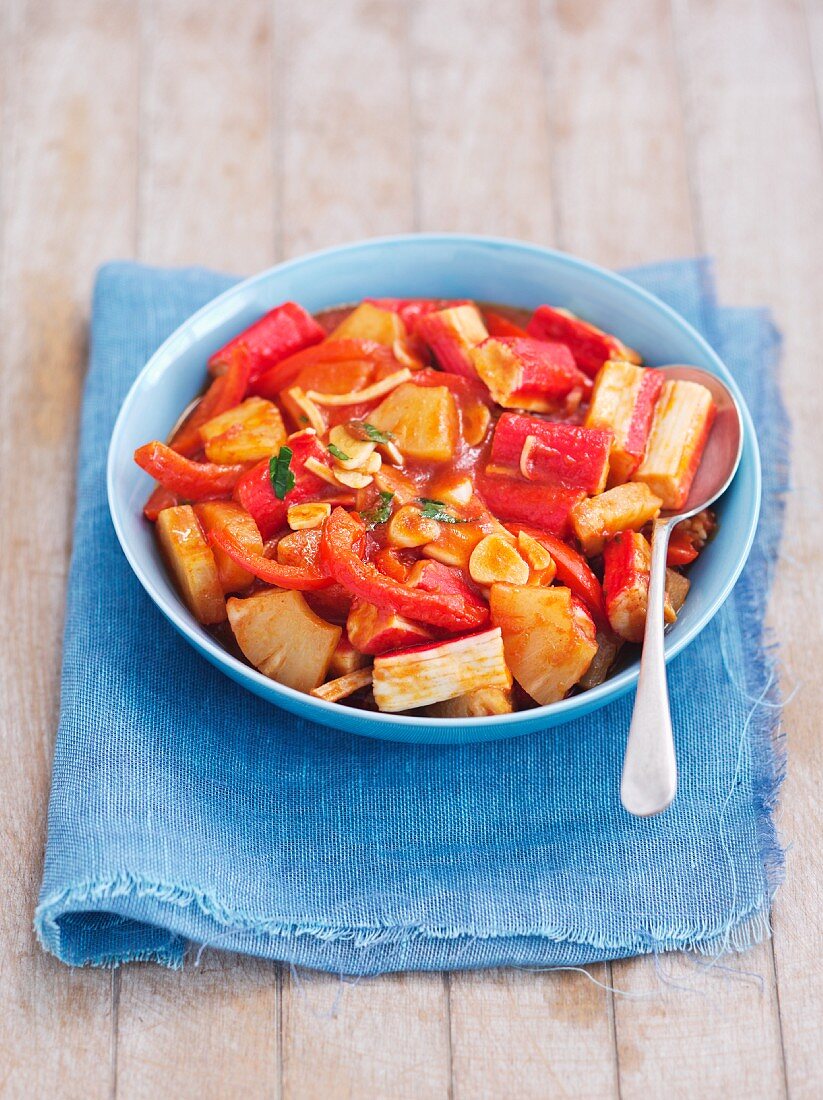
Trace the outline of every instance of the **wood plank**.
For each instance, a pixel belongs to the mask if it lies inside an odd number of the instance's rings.
[[[787,880],[774,905],[774,948],[789,1092],[798,1097],[823,1093],[823,1065],[819,1053],[819,1022],[823,1015],[823,990],[815,972],[823,944],[823,882],[818,855],[823,839],[823,818],[819,794],[823,780],[818,716],[823,708],[823,687],[819,674],[819,645],[810,643],[808,611],[823,599],[823,515],[808,502],[819,501],[823,492],[823,453],[819,424],[819,386],[815,373],[823,338],[819,294],[823,232],[823,165],[819,108],[809,64],[809,46],[802,4],[787,0],[751,4],[738,0],[718,6],[703,1],[678,8],[678,26],[685,50],[690,123],[705,244],[717,256],[720,288],[727,301],[771,305],[784,334],[783,389],[793,421],[793,491],[787,498],[787,536],[771,605],[771,621],[780,637],[784,690],[799,689],[785,710],[785,724],[790,733],[790,768],[782,795],[781,834],[790,845]],[[819,74],[823,67],[821,9],[810,6],[812,41]]]
[[[151,0],[142,6],[143,53],[140,186],[140,255],[157,264],[200,264],[249,275],[272,263],[275,216],[272,49],[271,4],[266,0],[248,0],[240,12],[230,4],[203,4],[201,0]]]
[[[743,955],[726,956],[710,968],[713,960],[672,954],[649,960],[614,964],[615,985],[627,995],[615,997],[621,1098],[660,1096],[676,1098],[738,1096],[768,1099],[785,1096],[783,1065],[771,947],[767,941]]]
[[[403,6],[394,2],[338,0],[321,8],[289,3],[280,10],[277,21],[279,89],[282,122],[282,187],[281,230],[282,254],[288,256],[348,239],[412,229],[413,215],[406,22]],[[283,971],[283,1097],[399,1096],[445,1096],[449,1084],[447,997],[441,976],[389,976],[351,984],[321,973]]]
[[[685,136],[677,82],[673,30],[668,5],[660,0],[627,5],[561,0],[554,25],[552,67],[557,143],[555,177],[560,236],[564,247],[610,267],[700,251],[690,198]],[[659,975],[670,970],[691,972],[691,964],[668,956],[657,965],[654,959],[617,961],[610,968],[613,984],[629,996],[615,995],[614,1004],[620,1095],[718,1095],[750,1080],[753,1072],[765,1088],[782,1086],[782,1060],[774,983],[767,980],[763,989],[749,982],[708,981],[702,996],[688,992],[689,976],[667,986]],[[751,956],[746,965],[771,972],[770,949],[765,945]]]
[[[141,128],[139,258],[150,263],[179,264],[198,262],[214,268],[250,272],[274,262],[275,242],[275,183],[270,86],[272,39],[271,13],[265,0],[246,5],[241,19],[230,6],[205,6],[197,0],[151,0],[141,9],[143,119]],[[168,972],[153,966],[127,966],[118,977],[117,1093],[129,1097],[151,1097],[167,1091],[178,1097],[225,1096],[227,1088],[251,1096],[271,1096],[279,1086],[279,979],[276,967],[264,961],[206,950],[198,967],[189,960],[182,972]]]
[[[13,517],[0,564],[2,638],[9,639],[0,668],[0,880],[3,884],[3,919],[0,926],[0,1093],[11,1096],[107,1097],[111,1090],[112,1003],[110,975],[103,971],[71,971],[38,948],[31,925],[41,874],[51,755],[57,715],[65,589],[74,495],[77,413],[85,363],[85,321],[94,268],[113,253],[129,253],[134,236],[135,204],[129,185],[136,156],[137,52],[133,12],[127,5],[94,0],[2,4],[5,100],[2,169],[2,250],[0,254],[0,461],[3,516]],[[106,135],[106,157],[98,154],[100,135]]]
[[[556,243],[550,128],[539,5],[531,0],[518,0],[502,9],[490,2],[420,0],[412,23],[413,99],[416,124],[415,168],[420,228],[482,232],[523,237],[546,244]],[[449,977],[454,1097],[563,1094],[576,1088],[589,1095],[610,1096],[615,1090],[616,1068],[610,996],[581,973],[457,972]],[[607,967],[599,966],[591,970],[597,981],[607,982]]]
[[[694,242],[690,210],[685,147],[667,0],[645,0],[630,4],[613,4],[599,0],[558,0],[546,43],[555,148],[553,176],[558,217],[558,245],[609,267],[626,266],[693,252]]]
[[[538,0],[513,0],[503,8],[491,0],[454,0],[446,5],[433,0],[422,0],[415,7],[412,20],[414,139],[418,228],[521,237],[548,244],[554,238],[548,117],[539,31],[540,11]]]
[[[281,255],[288,256],[358,238],[410,230],[413,206],[409,118],[406,20],[403,5],[389,0],[337,0],[318,6],[290,2],[278,12],[275,68],[279,75],[276,93],[282,128],[281,192],[282,196]]]
[[[220,1100],[228,1094],[264,1100],[276,1094],[279,1086],[279,1057],[280,1031],[277,965],[260,960],[206,950],[196,967],[190,958],[184,971],[169,971],[157,966],[129,967],[122,972],[118,1014],[117,1095],[125,1100],[152,1100],[160,1095],[201,1100]]]
[[[614,1051],[612,997],[607,990],[576,971],[545,973],[511,970],[465,972],[451,977],[454,1097],[458,1100],[515,1096],[522,1100],[530,1098],[586,1096],[602,1098],[617,1095],[617,1067]],[[604,982],[606,967],[589,968],[596,981]]]
[[[412,1097],[416,1100],[439,1100],[449,1092],[449,1028],[442,975],[388,975],[355,983],[329,975],[300,971],[296,979],[292,976],[284,1002],[283,1029],[283,1100],[330,1100],[337,1097]]]

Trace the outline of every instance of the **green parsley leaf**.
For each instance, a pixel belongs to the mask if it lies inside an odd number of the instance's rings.
[[[383,432],[370,423],[362,421],[350,421],[347,427],[356,437],[372,442],[380,444],[384,444],[393,441],[395,437],[391,432]]]
[[[276,456],[272,456],[269,465],[269,475],[274,492],[278,499],[283,500],[288,492],[295,487],[295,476],[290,467],[293,451],[287,446],[282,446]]]
[[[363,519],[369,528],[388,522],[391,515],[394,493],[386,491],[380,491],[380,503],[372,510],[362,514]]]
[[[447,510],[447,506],[444,502],[430,498],[423,497],[419,497],[417,501],[423,505],[421,512],[422,516],[427,519],[432,519],[442,523],[451,524],[457,524],[466,522],[466,520],[459,518]]]
[[[334,457],[340,461],[349,461],[351,457],[333,443],[329,443],[327,448],[329,452]]]

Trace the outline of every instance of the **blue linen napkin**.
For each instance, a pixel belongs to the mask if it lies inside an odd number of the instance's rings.
[[[780,535],[787,466],[787,423],[776,383],[779,338],[763,310],[718,308],[708,263],[682,260],[634,270],[629,276],[667,302],[705,333],[735,374],[754,417],[764,458],[765,489],[762,519],[751,559],[730,600],[698,640],[669,667],[681,779],[678,797],[668,813],[647,821],[630,818],[618,804],[618,780],[631,697],[550,733],[467,747],[394,745],[329,730],[284,713],[239,688],[201,659],[163,619],[133,576],[112,531],[105,496],[104,459],[116,412],[137,372],[158,344],[192,312],[230,285],[231,279],[201,270],[163,271],[120,262],[101,269],[94,296],[90,369],[84,399],[73,560],[69,584],[60,722],[56,743],[44,879],[34,925],[44,946],[67,963],[105,965],[149,959],[180,967],[189,943],[204,943],[345,974],[511,965],[567,965],[677,948],[713,951],[744,947],[768,933],[768,908],[784,862],[771,817],[783,768],[777,687],[762,620]]]

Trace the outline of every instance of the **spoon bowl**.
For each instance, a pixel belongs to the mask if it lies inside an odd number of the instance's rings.
[[[677,792],[677,772],[664,657],[664,612],[667,550],[671,532],[677,524],[707,508],[722,495],[732,482],[740,461],[743,443],[742,413],[734,396],[717,376],[693,366],[671,365],[660,368],[668,379],[697,382],[710,391],[716,408],[715,418],[687,499],[681,510],[661,512],[653,527],[647,612],[637,691],[624,759],[621,783],[621,800],[627,812],[644,817],[659,814],[669,806]]]

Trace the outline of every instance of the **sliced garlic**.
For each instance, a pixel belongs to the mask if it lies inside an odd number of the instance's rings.
[[[335,454],[335,463],[344,469],[353,470],[364,466],[371,457],[375,449],[376,444],[371,441],[359,439],[348,431],[343,425],[337,425],[329,430],[329,442],[337,450],[348,457],[344,459]]]
[[[339,483],[334,471],[313,456],[310,456],[305,460],[304,467],[315,475],[333,486],[337,487]]]
[[[536,539],[521,530],[517,537],[519,551],[532,569],[537,572],[542,572],[553,569],[555,563],[548,550]]]
[[[299,530],[320,527],[331,514],[331,504],[327,502],[315,502],[293,505],[289,506],[287,513],[287,520],[289,527],[293,530]]]
[[[387,525],[386,534],[388,543],[392,546],[400,548],[408,548],[422,546],[434,541],[439,537],[441,530],[440,524],[436,520],[424,517],[420,509],[412,505],[407,504],[399,508],[392,516]]]
[[[495,533],[486,537],[473,549],[469,562],[469,574],[478,585],[487,586],[497,582],[504,582],[516,585],[525,585],[529,579],[529,566],[510,542]]]
[[[325,394],[309,390],[306,396],[317,404],[322,406],[339,407],[373,400],[390,392],[402,383],[408,381],[412,376],[412,372],[408,368],[404,368],[359,391],[353,391],[343,394]]]
[[[373,479],[372,475],[363,472],[359,470],[346,470],[335,467],[334,476],[339,483],[353,489],[361,489],[372,483]]]
[[[318,434],[322,434],[326,429],[326,424],[323,415],[311,398],[300,388],[295,386],[291,388],[287,391],[289,396],[295,404],[299,407],[306,417],[310,425]]]

